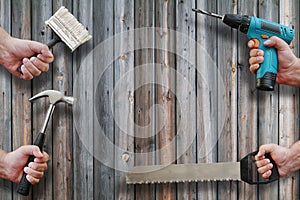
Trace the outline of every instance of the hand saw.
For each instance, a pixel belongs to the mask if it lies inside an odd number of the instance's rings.
[[[272,173],[269,179],[265,179],[257,172],[257,168],[255,162],[254,156],[258,153],[258,150],[247,155],[238,162],[231,162],[209,163],[187,164],[154,165],[152,166],[136,166],[127,174],[126,179],[127,184],[170,183],[187,182],[210,181],[243,181],[249,184],[266,184],[274,181],[279,179],[279,173],[275,161],[271,157],[269,153],[264,156],[269,159],[272,164],[273,164]]]

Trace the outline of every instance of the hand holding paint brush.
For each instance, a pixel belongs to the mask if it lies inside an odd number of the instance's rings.
[[[41,43],[33,41],[28,40],[24,40],[12,37],[4,30],[0,27],[0,64],[4,66],[8,71],[17,77],[22,79],[29,80],[36,76],[38,76],[43,72],[48,71],[49,67],[49,63],[53,61],[54,57],[47,46]],[[21,65],[22,73],[17,70]],[[36,55],[36,57],[31,57],[32,55]]]
[[[14,75],[20,78],[28,80],[32,79],[34,76],[38,76],[42,72],[48,70],[49,66],[48,64],[53,61],[53,55],[49,50],[57,43],[62,41],[70,48],[72,52],[78,47],[82,44],[91,39],[91,36],[85,28],[65,7],[61,7],[50,19],[45,22],[54,32],[54,37],[47,45],[43,45],[39,43],[30,41],[21,41],[23,42],[27,42],[27,49],[13,48],[15,51],[10,51],[7,52],[0,56],[0,60],[5,61],[7,57],[11,57],[12,59],[4,64],[0,62],[2,64]],[[13,53],[16,51],[22,51],[21,55],[25,58],[23,59]],[[6,40],[1,38],[4,44]],[[33,48],[33,46],[37,46],[37,48]],[[16,41],[18,39],[12,38]],[[1,43],[0,45],[0,51],[1,49]],[[6,49],[5,45],[3,49]],[[26,57],[32,57],[29,59]],[[8,37],[9,35],[5,35]],[[19,45],[22,43],[18,43]]]

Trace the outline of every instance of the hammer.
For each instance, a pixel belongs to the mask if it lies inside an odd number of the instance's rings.
[[[54,90],[46,90],[36,95],[29,99],[30,102],[42,97],[49,97],[50,103],[43,126],[41,130],[36,138],[34,142],[34,145],[38,146],[40,149],[40,151],[43,151],[43,147],[45,139],[46,134],[45,133],[48,123],[52,115],[55,108],[55,105],[60,102],[64,102],[68,104],[72,104],[74,103],[74,99],[75,98],[66,96],[62,93],[58,91]],[[29,192],[31,184],[26,178],[26,173],[24,172],[19,185],[18,188],[17,192],[21,194],[22,195],[26,196],[30,193]],[[27,162],[26,167],[31,162],[33,162],[35,157],[33,155],[31,156],[30,156]]]

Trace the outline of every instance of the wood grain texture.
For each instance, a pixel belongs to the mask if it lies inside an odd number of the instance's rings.
[[[114,5],[106,0],[103,0],[94,2],[94,24],[99,24],[93,27],[94,35],[93,33],[94,50],[95,48],[93,59],[96,67],[93,68],[94,76],[94,87],[95,93],[93,98],[98,100],[95,104],[94,125],[94,173],[93,171],[94,179],[93,191],[94,193],[93,199],[115,199],[115,191],[114,193],[115,183],[114,156],[114,150],[113,145],[109,145],[109,142],[114,143],[114,117],[113,108],[114,72],[114,66],[113,62],[114,58],[114,42],[105,42],[106,40],[113,41],[114,29]],[[107,54],[99,56],[98,47],[102,48],[105,43],[106,53]],[[101,130],[106,139],[105,141],[100,135]],[[103,156],[104,160],[98,159]],[[101,129],[97,128],[98,123]],[[104,73],[100,74],[102,70]],[[103,63],[109,63],[107,65]]]
[[[279,131],[278,126],[278,108],[279,90],[278,85],[273,92],[269,92],[259,91],[258,94],[258,145],[269,143],[278,143],[278,135]],[[268,0],[269,1],[259,1],[258,7],[259,17],[278,22],[279,18],[278,13],[278,8],[279,10],[278,4]],[[261,186],[258,188],[259,194],[259,198],[269,198],[270,194],[271,195],[279,196],[278,189],[278,181],[267,186]]]
[[[53,133],[52,137],[53,159],[52,158],[53,166],[53,188],[52,197],[55,199],[72,199],[72,194],[71,190],[73,173],[72,166],[72,129],[72,105],[69,105],[63,102],[57,104],[57,105],[53,114]],[[72,67],[73,65],[70,50],[64,43],[58,43],[54,48],[52,53],[56,56],[52,66],[53,72],[53,76],[52,85],[53,89],[60,91],[64,94],[68,96],[72,96],[72,74],[73,72]],[[62,1],[56,1],[52,3],[53,9],[51,9],[55,12],[63,5],[68,8],[71,13],[72,1],[64,0]]]
[[[134,151],[135,155],[135,166],[144,165],[155,165],[155,148],[156,144],[155,115],[155,77],[156,65],[154,62],[154,49],[147,49],[148,43],[153,45],[155,32],[154,26],[155,22],[154,20],[155,14],[155,1],[148,1],[140,0],[135,2],[135,29],[140,30],[135,36],[135,59],[134,63],[135,69],[135,90],[134,95],[135,99],[134,118],[135,127],[134,131],[135,139],[135,147]],[[136,185],[135,192],[135,198],[148,200],[155,199],[155,185]]]
[[[218,100],[217,57],[217,40],[218,36],[217,31],[217,20],[208,16],[196,14],[196,25],[197,29],[196,34],[197,41],[196,58],[196,72],[197,108],[197,150],[197,163],[208,163],[217,162],[218,151],[217,142],[220,134],[218,128],[217,112],[215,112],[218,107]],[[216,182],[201,182],[197,184],[197,199],[216,199],[218,194]],[[197,1],[197,7],[214,12],[217,12],[217,6],[216,1]]]
[[[218,23],[218,55],[218,93],[218,123],[225,124],[217,130],[220,131],[220,137],[218,141],[218,162],[228,162],[237,160],[237,149],[238,145],[237,136],[237,72],[237,31],[231,29],[220,21]],[[218,199],[237,199],[237,182],[231,182],[227,183],[222,182],[218,184]],[[223,3],[218,5],[218,13],[237,13],[237,1],[222,1]],[[224,107],[229,109],[223,113]]]
[[[80,132],[75,131],[73,137],[74,145],[73,143],[74,174],[73,172],[74,179],[73,184],[74,190],[79,192],[73,194],[72,198],[77,199],[93,199],[93,186],[94,182],[93,169],[94,162],[93,155],[93,136],[94,138],[93,132],[94,124],[93,115],[94,95],[93,79],[94,69],[92,68],[93,64],[93,58],[91,57],[85,58],[88,54],[93,48],[93,40],[90,40],[85,44],[77,49],[73,56],[73,72],[76,78],[84,80],[82,83],[83,92],[85,96],[86,100],[86,104],[82,107],[84,111],[82,114],[83,119],[87,119],[84,122]],[[89,30],[90,33],[93,33],[93,2],[91,1],[78,0],[78,1],[73,2],[73,13],[80,23]],[[79,75],[83,77],[76,77],[76,73],[78,68],[80,68],[83,61],[85,61],[86,69],[83,71],[86,72]],[[79,86],[75,85],[74,88]]]
[[[297,102],[299,102],[299,87],[294,87],[281,85],[279,88],[279,127],[279,145],[287,147],[291,146],[294,142],[298,140],[299,136],[299,117],[299,107]],[[289,26],[294,26],[299,23],[299,16],[296,15],[299,9],[299,1],[291,0],[280,0],[278,6],[281,11],[279,15],[279,23]],[[299,177],[299,172],[294,172],[296,173],[291,174],[286,178],[281,180],[279,184],[279,199],[295,199],[299,198],[299,188],[294,186],[299,184],[299,179],[294,177]],[[299,29],[295,29],[295,37],[291,45],[296,55],[299,55]]]
[[[12,105],[14,105],[12,108],[12,128],[13,132],[12,145],[13,150],[16,149],[22,145],[32,144],[32,125],[31,112],[32,106],[28,100],[31,96],[30,82],[26,81],[13,77],[12,80]],[[31,5],[29,1],[12,1],[12,24],[12,28],[11,32],[12,36],[24,39],[31,39],[31,25],[32,25],[30,20],[31,16]],[[16,193],[17,185],[14,185],[13,192],[13,199],[18,199],[22,196]],[[32,191],[28,198],[30,198],[32,194]]]
[[[176,66],[176,88],[176,119],[176,124],[177,128],[176,133],[176,156],[178,164],[185,163],[197,163],[196,138],[196,117],[197,113],[196,100],[196,42],[195,23],[194,25],[195,15],[190,12],[191,8],[195,7],[194,3],[190,1],[176,1],[176,42],[176,58],[175,62]],[[197,194],[196,183],[179,183],[177,186],[177,199],[196,199]]]
[[[48,128],[45,149],[50,155],[49,167],[40,183],[34,187],[29,197],[21,197],[16,192],[16,184],[0,179],[0,199],[150,199],[299,199],[299,173],[293,173],[277,182],[262,186],[253,186],[240,182],[207,182],[176,184],[126,185],[125,180],[126,173],[133,165],[149,165],[171,163],[204,163],[236,161],[266,143],[277,143],[283,146],[289,146],[299,138],[299,89],[295,87],[276,85],[275,92],[266,92],[255,90],[255,77],[248,69],[249,49],[247,45],[248,38],[243,34],[226,26],[219,20],[192,12],[191,8],[196,7],[221,14],[230,13],[253,15],[294,27],[296,34],[291,46],[296,55],[299,56],[300,3],[296,0],[257,0],[253,1],[221,0],[204,1],[182,0],[171,1],[167,0],[148,1],[140,0],[95,0],[91,1],[77,0],[52,0],[30,1],[0,0],[0,25],[15,37],[35,40],[45,43],[52,37],[51,31],[44,26],[44,22],[63,4],[92,33],[93,39],[79,48],[72,54],[63,43],[55,45],[53,52],[56,58],[49,71],[31,81],[20,80],[10,75],[4,68],[0,69],[1,112],[0,119],[0,147],[8,151],[13,150],[24,144],[30,144],[42,126],[49,103],[45,97],[32,104],[27,100],[33,95],[47,89],[53,89],[61,91],[67,95],[73,95],[79,87],[87,103],[81,106],[83,126],[81,130],[76,129],[71,107],[64,104],[58,104]],[[75,85],[77,79],[83,80],[81,85]],[[148,28],[141,32],[133,29]]]
[[[258,92],[256,89],[256,81],[255,77],[249,70],[249,65],[248,61],[249,57],[249,49],[247,45],[248,39],[246,35],[242,33],[238,33],[238,63],[237,68],[238,94],[237,98],[238,114],[237,118],[238,138],[238,159],[240,159],[246,155],[250,152],[255,151],[258,147],[257,141],[258,139],[258,102],[257,98]],[[240,199],[253,199],[257,198],[257,186],[252,186],[243,182],[239,183],[238,194]],[[248,0],[242,3],[238,2],[238,6],[239,14],[257,15],[257,2]]]
[[[2,66],[0,68],[0,90],[1,94],[0,105],[1,110],[0,121],[0,148],[6,151],[11,151],[12,147],[12,126],[11,121],[12,115],[11,111],[12,107],[11,102],[12,94],[12,90],[11,77],[8,71]],[[10,33],[11,27],[11,1],[0,0],[0,16],[1,14],[0,21],[1,27]],[[0,179],[0,199],[5,199],[9,200],[12,199],[12,192],[13,187],[12,183],[4,179]]]
[[[51,30],[47,29],[45,25],[45,21],[52,15],[52,11],[51,0],[47,0],[43,1],[32,1],[31,6],[32,11],[30,20],[32,24],[31,27],[31,39],[43,43],[47,43],[51,37]],[[31,135],[33,142],[41,129],[43,125],[49,105],[49,100],[46,96],[45,98],[38,99],[31,103],[32,107],[31,123],[33,128]],[[54,186],[52,182],[53,168],[49,166],[49,170],[47,170],[44,177],[41,181],[37,186],[33,186],[33,198],[48,198],[52,197],[53,193],[53,186]],[[44,90],[51,89],[52,85],[52,73],[42,73],[39,77],[35,78],[32,82],[32,86],[28,85],[29,86],[27,89],[32,91],[31,95],[34,95]],[[51,120],[46,131],[46,137],[44,147],[44,151],[46,151],[49,155],[53,155],[53,132]],[[51,166],[52,164],[52,159],[48,164]],[[50,66],[50,71],[54,70]],[[52,175],[48,176],[48,173]],[[43,190],[45,192],[39,192]],[[28,103],[30,102],[26,99]]]
[[[114,70],[114,108],[115,130],[115,146],[117,147],[114,155],[115,161],[115,185],[115,199],[134,199],[134,185],[126,185],[125,178],[126,173],[134,163],[134,158],[130,157],[134,151],[134,125],[132,122],[134,118],[134,54],[132,50],[134,47],[134,35],[132,31],[134,28],[134,0],[130,0],[128,1],[118,1],[114,3],[115,8],[114,12],[115,24],[114,29],[115,33],[114,42],[115,63]]]
[[[156,34],[155,43],[156,53],[155,61],[159,66],[156,72],[156,79],[159,84],[156,89],[157,93],[156,94],[157,101],[160,111],[156,113],[156,117],[157,123],[156,122],[157,138],[157,164],[166,164],[175,162],[175,153],[176,143],[174,142],[176,129],[175,124],[175,103],[176,103],[174,91],[175,85],[175,75],[174,71],[175,67],[175,56],[169,52],[174,52],[175,44],[170,41],[175,41],[174,35],[172,35],[169,29],[174,30],[175,22],[174,18],[175,10],[175,1],[158,0],[156,6],[156,25],[158,27],[158,34]],[[156,192],[156,199],[174,199],[175,195],[176,189],[174,184],[166,183],[168,184],[163,184],[157,185]]]

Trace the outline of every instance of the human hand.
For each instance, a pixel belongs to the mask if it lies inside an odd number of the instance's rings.
[[[44,171],[47,170],[47,162],[49,159],[49,155],[45,152],[41,153],[39,149],[39,147],[32,145],[25,145],[12,152],[6,154],[3,161],[6,173],[4,174],[6,174],[4,178],[13,182],[18,183],[19,183],[23,174],[23,171],[27,173],[26,179],[32,184],[37,184],[44,174]],[[29,166],[24,168],[27,162],[30,155],[34,155],[36,157],[33,162],[29,163],[28,165]]]
[[[276,144],[267,144],[260,146],[258,154],[255,156],[256,164],[257,168],[258,166],[258,172],[263,175],[262,176],[263,178],[268,179],[271,175],[271,169],[273,168],[273,164],[265,156],[266,153],[270,153],[271,156],[277,165],[278,170],[280,177],[286,176],[289,172],[290,173],[293,167],[292,164],[293,160],[289,158],[291,158],[290,153],[290,149],[288,148],[283,147]]]
[[[300,86],[300,62],[298,58],[297,58],[290,48],[288,44],[281,39],[275,36],[273,36],[268,40],[264,42],[264,45],[268,47],[274,47],[277,49],[278,63],[278,70],[276,79],[276,83],[279,84],[284,84],[294,86]],[[258,49],[254,49],[254,42],[251,39],[248,43],[248,46],[253,49],[251,49],[250,54],[249,65],[250,63],[250,72],[255,73],[259,67],[259,63],[260,65],[264,60],[264,51]]]
[[[48,71],[49,67],[49,63],[53,62],[54,58],[53,54],[49,50],[48,46],[41,43],[33,41],[28,40],[24,40],[12,37],[8,34],[2,29],[0,29],[1,40],[0,45],[0,63],[11,73],[17,77],[22,79],[29,80],[35,77],[35,76],[39,76],[42,72]],[[17,70],[20,66],[22,73]],[[36,54],[38,56],[32,56]]]

